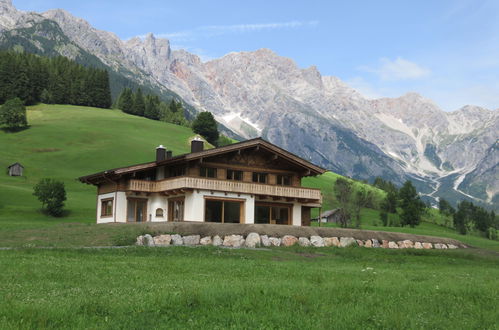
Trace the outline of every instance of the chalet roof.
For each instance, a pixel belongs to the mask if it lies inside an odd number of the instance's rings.
[[[326,170],[318,166],[313,164],[306,160],[271,143],[260,138],[253,139],[225,146],[196,152],[183,154],[158,162],[154,161],[125,167],[117,168],[85,176],[79,178],[79,180],[85,183],[93,183],[94,180],[113,177],[137,171],[152,169],[158,166],[171,165],[218,155],[249,148],[258,147],[274,153],[280,157],[287,160],[304,169],[310,173],[309,175],[314,175],[323,174]]]
[[[23,168],[24,168],[24,166],[18,162],[16,162],[8,166],[9,170],[12,166],[13,167],[17,165]]]

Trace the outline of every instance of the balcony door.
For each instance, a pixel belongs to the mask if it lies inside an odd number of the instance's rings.
[[[255,223],[260,224],[282,224],[287,225],[291,224],[291,205],[285,204],[263,203],[255,203]]]
[[[127,202],[128,203],[127,208],[127,222],[146,222],[147,220],[147,199],[133,198],[129,198]]]
[[[184,221],[184,208],[185,198],[181,197],[183,198],[179,198],[169,199],[168,206],[169,207],[168,218],[169,221],[179,222],[180,221]]]

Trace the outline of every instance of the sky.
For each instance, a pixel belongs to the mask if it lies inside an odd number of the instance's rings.
[[[202,1],[142,0],[86,0],[82,1],[54,0],[12,0],[17,9],[39,12],[55,8],[62,8],[86,20],[96,28],[113,32],[123,39],[150,34],[169,39],[173,49],[182,48],[198,55],[205,61],[220,57],[230,52],[247,51],[268,48],[282,56],[292,58],[299,67],[306,68],[315,65],[322,75],[337,76],[369,98],[397,97],[409,92],[416,92],[432,100],[445,111],[452,111],[469,104],[495,109],[499,109],[499,1],[469,0],[419,0],[333,1],[253,0],[249,1],[219,0]]]

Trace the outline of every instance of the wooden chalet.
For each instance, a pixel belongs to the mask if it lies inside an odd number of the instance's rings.
[[[301,187],[302,177],[323,174],[325,170],[299,157],[260,138],[256,138],[227,146],[205,150],[203,141],[195,138],[191,143],[191,153],[174,156],[162,146],[156,147],[156,160],[152,162],[104,171],[78,178],[82,182],[97,186],[97,223],[117,222],[196,221],[227,223],[251,223],[297,225],[310,225],[310,208],[322,206],[321,190]]]

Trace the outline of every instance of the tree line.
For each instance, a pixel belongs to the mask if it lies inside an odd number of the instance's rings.
[[[103,108],[109,108],[112,104],[108,72],[106,70],[86,67],[62,56],[50,58],[38,56],[33,54],[10,51],[0,51],[0,104],[17,97],[23,101],[25,105],[31,105],[40,102],[52,104],[67,104],[98,107]]]

